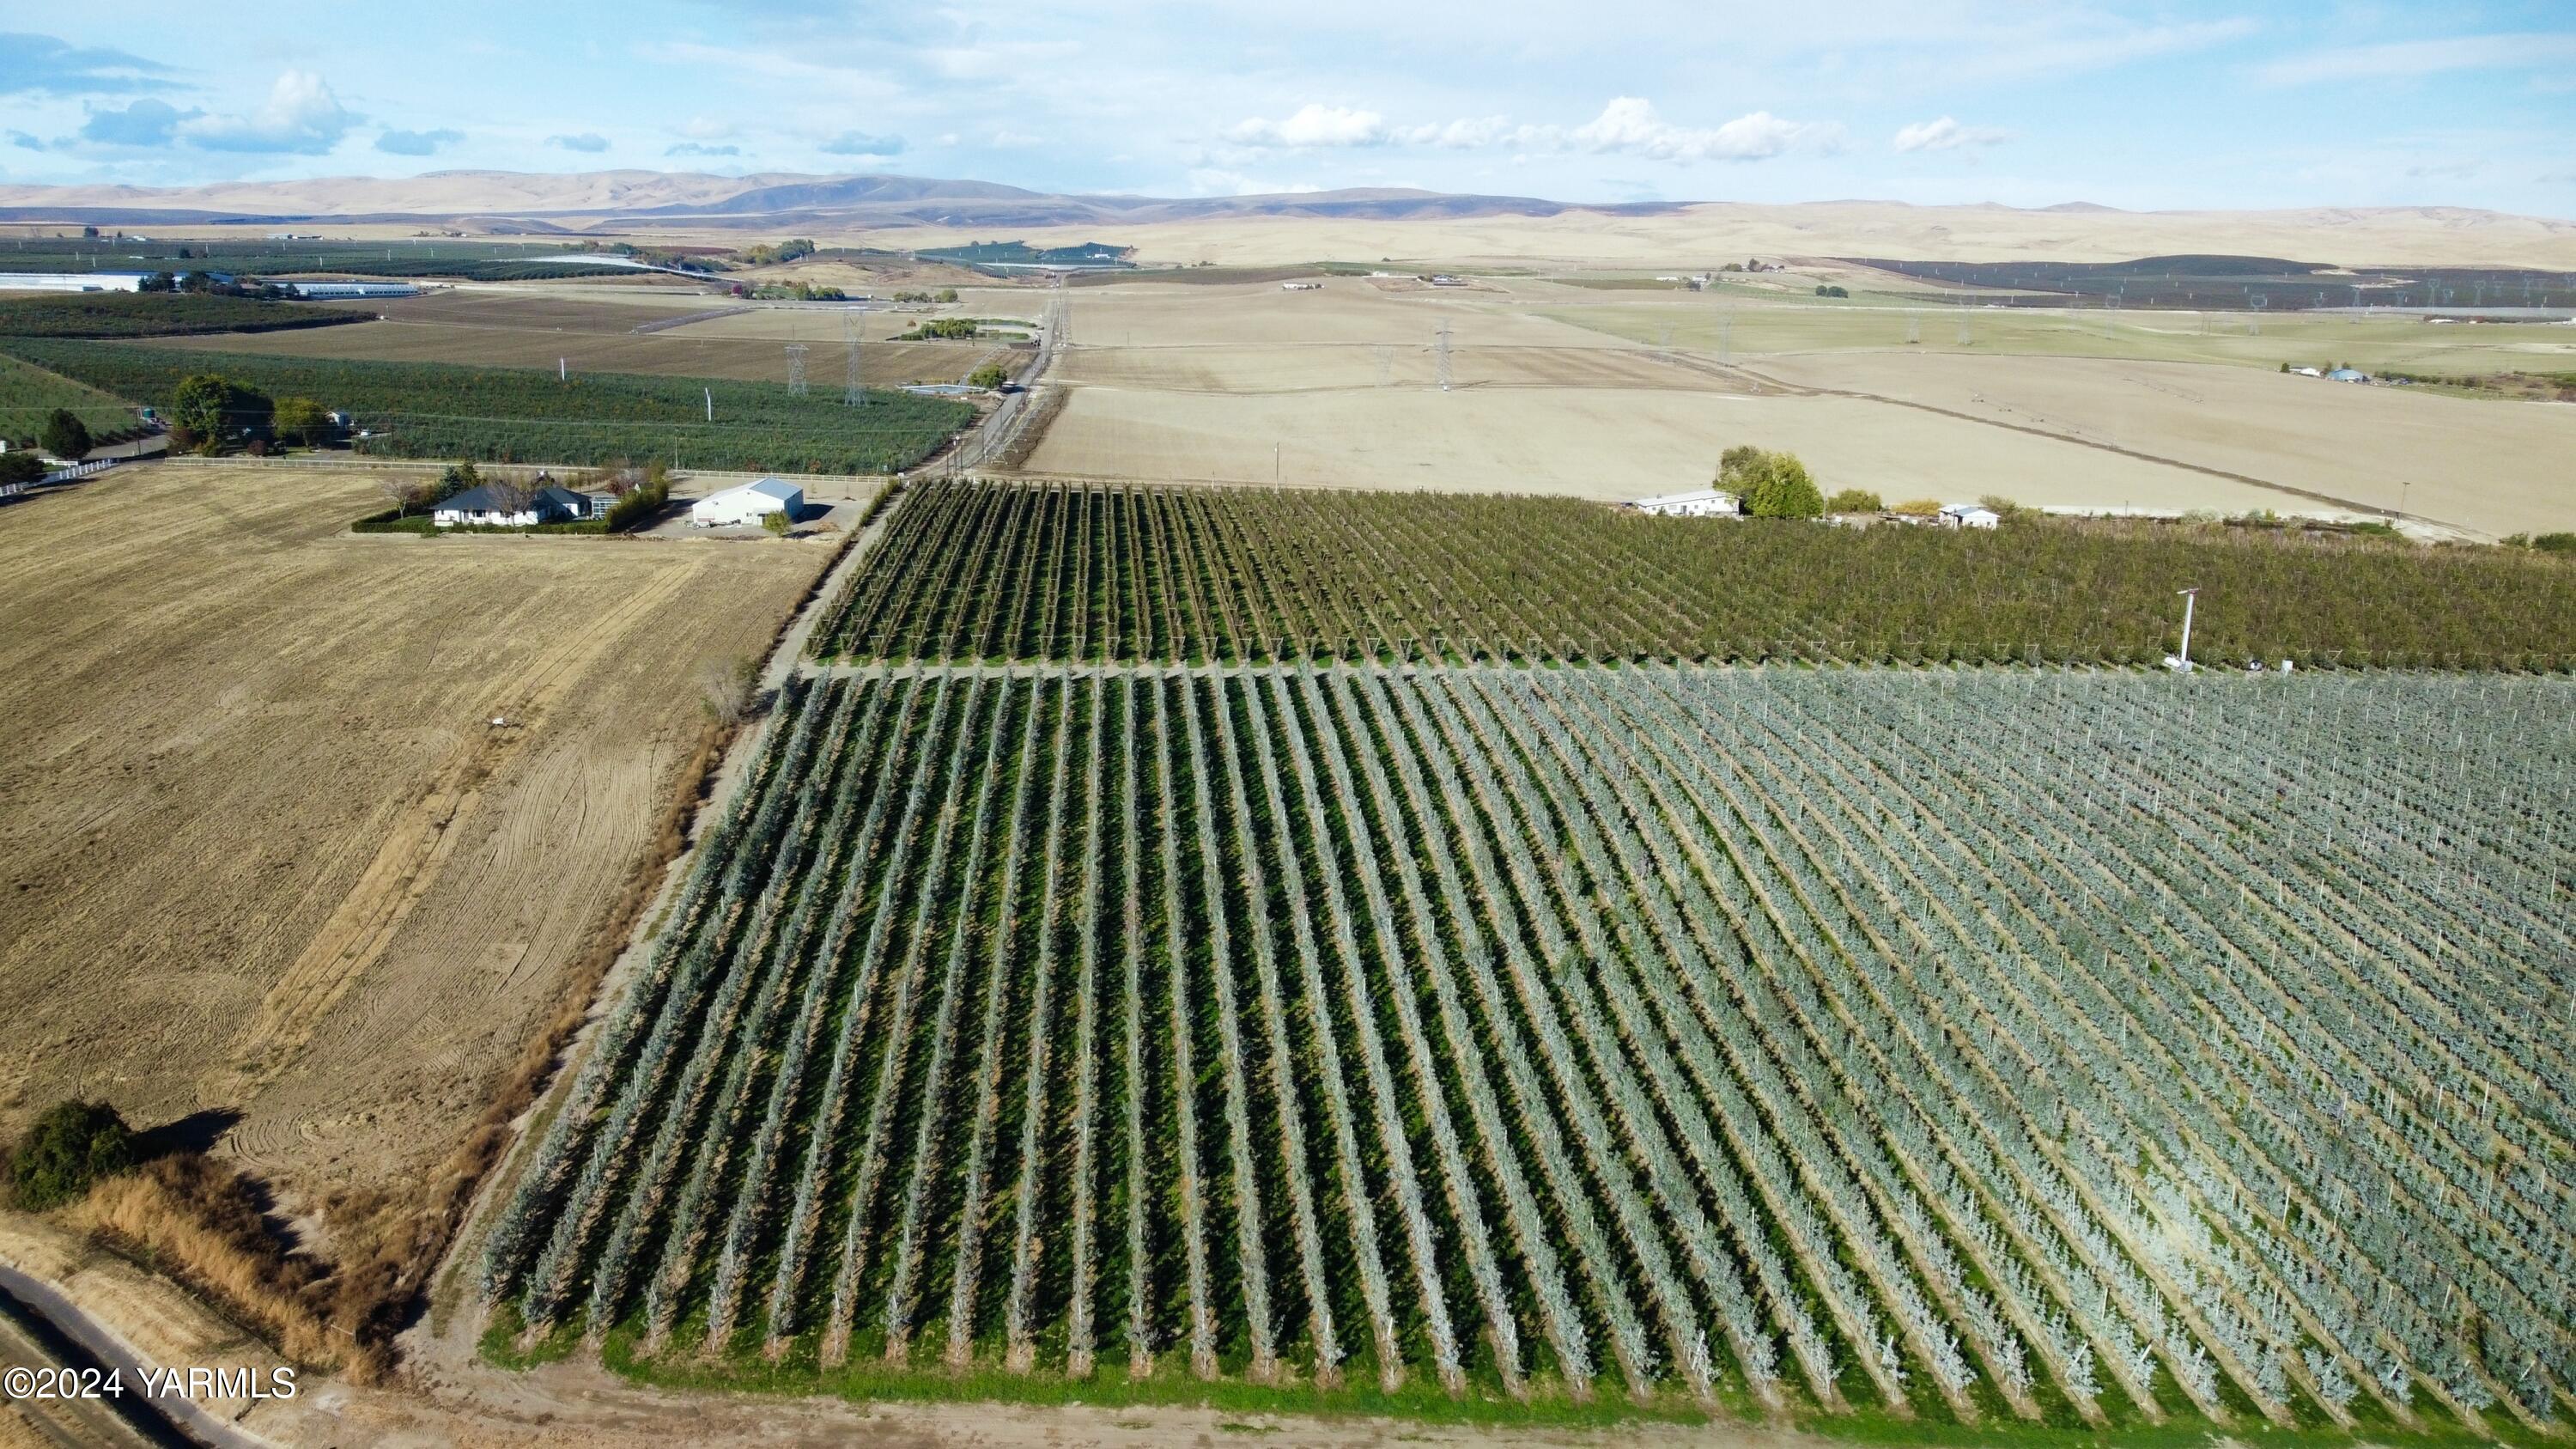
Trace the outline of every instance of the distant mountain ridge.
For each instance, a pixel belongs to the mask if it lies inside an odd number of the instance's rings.
[[[1572,204],[1519,196],[1462,195],[1398,188],[1366,188],[1234,197],[1185,198],[1047,193],[990,182],[869,174],[841,176],[759,173],[738,177],[635,171],[551,174],[451,170],[406,179],[340,178],[179,188],[115,186],[0,187],[0,220],[85,223],[511,220],[565,226],[624,219],[773,226],[810,221],[855,226],[935,225],[1058,226],[1263,216],[1388,220],[1496,216],[1552,216],[1570,211],[1639,216],[1679,211],[1679,203]]]

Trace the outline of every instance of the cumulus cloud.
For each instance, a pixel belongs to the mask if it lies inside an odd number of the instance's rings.
[[[77,95],[122,93],[162,87],[171,68],[113,48],[74,46],[56,37],[29,33],[0,33],[0,95],[21,94]]]
[[[820,149],[827,154],[842,155],[894,156],[902,153],[907,143],[901,135],[877,135],[851,129],[821,143]]]
[[[1712,160],[1747,161],[1773,158],[1800,144],[1827,145],[1835,139],[1834,127],[1784,120],[1765,111],[1756,111],[1711,128],[1684,127],[1663,120],[1648,101],[1635,97],[1615,97],[1594,120],[1565,133],[1567,141],[1585,150],[1639,155],[1651,159],[1684,162]]]
[[[264,105],[247,114],[204,114],[181,121],[178,132],[189,144],[204,150],[315,155],[329,153],[361,118],[346,109],[319,74],[289,69],[280,75]]]
[[[1903,126],[1895,135],[1892,143],[1895,150],[1904,153],[1992,146],[2010,139],[2011,133],[2001,128],[1963,125],[1953,117],[1945,115],[1934,120]]]
[[[709,145],[692,142],[686,142],[669,147],[665,153],[666,157],[734,157],[740,155],[740,147],[735,145]]]
[[[416,156],[430,155],[463,139],[463,132],[442,128],[418,131],[389,129],[380,132],[373,145],[377,151],[395,155]]]
[[[92,108],[78,134],[80,140],[113,146],[162,147],[172,144],[182,123],[202,118],[202,111],[182,111],[162,101],[144,97],[122,108]]]
[[[1247,118],[1226,130],[1225,138],[1240,145],[1287,148],[1365,147],[1385,144],[1395,138],[1379,112],[1310,103],[1284,119]]]
[[[586,153],[599,153],[608,149],[609,143],[605,138],[593,133],[560,134],[547,137],[545,145],[561,149]]]
[[[695,141],[704,142],[731,140],[739,134],[739,128],[733,123],[701,115],[694,117],[680,128],[681,134]]]

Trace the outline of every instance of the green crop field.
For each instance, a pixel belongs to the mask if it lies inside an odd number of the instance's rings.
[[[1791,522],[1645,518],[1577,500],[1443,494],[930,483],[895,522],[886,558],[818,637],[818,651],[863,660],[1034,658],[1127,661],[1335,657],[1549,659],[2154,662],[2178,644],[2179,587],[2200,586],[2194,652],[2204,660],[2563,668],[2576,661],[2576,565],[2531,553],[2291,538],[2215,528],[2034,522],[1989,532],[1883,527],[1859,532]]]
[[[122,397],[165,408],[180,379],[192,373],[217,372],[273,397],[304,396],[351,415],[353,425],[379,435],[360,441],[361,451],[395,457],[448,458],[589,465],[620,457],[670,457],[696,468],[856,473],[904,469],[935,450],[975,415],[969,405],[897,392],[869,392],[865,406],[849,407],[835,394],[790,395],[784,386],[717,379],[592,373],[564,381],[527,369],[320,359],[147,347],[122,343],[0,338],[0,350]]]
[[[288,330],[372,320],[374,313],[304,303],[196,294],[103,293],[32,297],[0,302],[0,336],[71,338],[120,338]]]
[[[324,274],[378,277],[437,277],[484,281],[511,281],[612,274],[633,271],[612,259],[537,261],[533,258],[568,256],[565,243],[502,243],[447,240],[380,242],[173,238],[151,242],[129,237],[84,239],[24,237],[0,241],[0,271],[76,273],[98,271],[206,271],[258,276]]]
[[[652,966],[628,992],[492,1236],[484,1283],[538,1337],[612,1335],[634,1364],[822,1385],[989,1370],[1114,1401],[1196,1381],[1254,1386],[1318,1408],[1458,1397],[1565,1407],[1606,1400],[1755,1417],[1864,1411],[1934,1423],[2430,1426],[2540,1420],[2569,1382],[2570,1147],[2565,895],[2576,848],[2576,690],[2563,680],[2375,675],[2187,682],[2134,675],[1276,666],[1220,670],[865,673],[792,691],[757,783],[712,842]],[[2438,738],[2439,769],[2388,770]]]
[[[2259,677],[2082,668],[1838,668],[1316,659],[1271,646],[1251,662],[1175,663],[1249,618],[1376,617],[1375,641],[1479,594],[1417,533],[1337,552],[1272,496],[956,488],[911,493],[843,604],[848,621],[899,620],[897,663],[804,664],[780,696],[763,748],[487,1227],[479,1262],[490,1354],[508,1364],[592,1348],[619,1371],[678,1386],[1596,1422],[1636,1414],[1794,1422],[1887,1438],[2409,1441],[2547,1437],[2576,1382],[2576,1061],[2565,1026],[2576,981],[2576,683],[2558,676],[2334,670]],[[1690,550],[1605,556],[1604,535],[1508,502],[1447,552],[1548,532],[1495,575],[1579,637],[1617,637],[1675,605],[1641,580],[1690,577]],[[1254,553],[1168,553],[1175,538],[1277,526],[1303,574]],[[1316,494],[1311,507],[1357,538],[1392,526],[1382,499]],[[1914,588],[1945,588],[1962,555],[1908,555]],[[1016,499],[1056,511],[1014,528],[973,520]]]
[[[133,407],[108,394],[0,353],[0,436],[21,440],[35,437],[54,408],[67,408],[76,413],[94,435],[107,436],[135,425],[136,417]]]

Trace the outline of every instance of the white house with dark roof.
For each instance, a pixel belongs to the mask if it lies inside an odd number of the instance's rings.
[[[551,483],[522,491],[501,485],[487,484],[458,493],[433,505],[432,522],[439,527],[472,526],[527,527],[539,524],[582,521],[597,516],[596,498]]]

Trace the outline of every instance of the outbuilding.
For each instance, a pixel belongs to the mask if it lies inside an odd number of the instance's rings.
[[[1979,504],[1963,503],[1944,506],[1938,516],[1943,527],[1995,530],[2000,524],[2000,514]]]
[[[1710,517],[1717,516],[1736,516],[1740,510],[1736,496],[1723,490],[1709,488],[1636,500],[1624,505],[1633,511],[1661,516]]]
[[[803,507],[802,489],[778,478],[762,478],[745,485],[715,493],[690,505],[690,522],[701,527],[756,525],[767,514],[784,512],[792,523]]]

